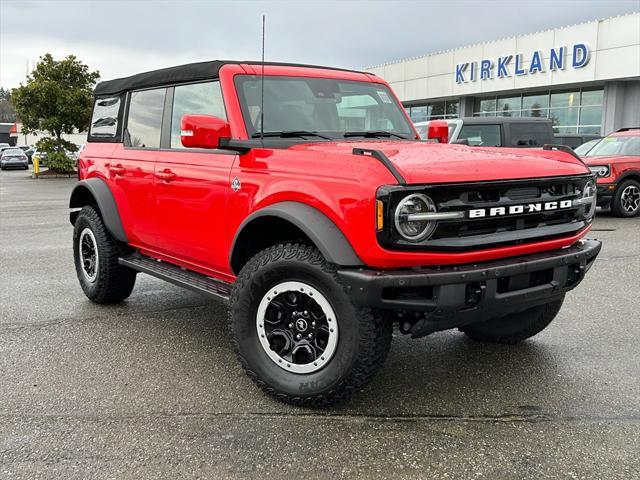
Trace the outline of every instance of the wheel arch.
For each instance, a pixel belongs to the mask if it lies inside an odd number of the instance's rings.
[[[231,246],[229,260],[232,271],[237,275],[246,262],[259,251],[270,246],[281,242],[295,240],[304,240],[317,247],[327,261],[343,266],[360,266],[364,265],[343,233],[325,214],[313,207],[299,202],[287,201],[270,205],[255,212],[245,219],[237,230]]]
[[[632,179],[638,182],[640,182],[640,170],[627,170],[620,175],[616,183],[619,185],[621,183],[626,180]]]
[[[69,207],[73,209],[79,209],[88,205],[97,205],[100,214],[108,231],[118,240],[122,242],[128,242],[127,238],[115,200],[108,186],[104,180],[95,177],[77,182],[72,191],[69,203]],[[79,212],[77,210],[70,213],[70,221],[74,225]]]

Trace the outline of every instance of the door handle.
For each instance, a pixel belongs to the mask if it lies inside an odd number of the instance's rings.
[[[176,174],[171,171],[167,169],[166,170],[159,172],[155,172],[155,174],[156,178],[160,179],[166,182],[169,182],[175,179],[176,175]]]
[[[120,164],[115,165],[107,164],[107,168],[109,169],[109,172],[115,175],[120,175],[125,173],[126,169]]]

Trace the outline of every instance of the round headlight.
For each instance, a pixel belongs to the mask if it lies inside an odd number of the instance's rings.
[[[609,176],[610,172],[609,166],[607,165],[594,165],[588,167],[592,173],[596,174],[596,176],[600,178]]]
[[[398,232],[401,236],[407,240],[415,242],[423,240],[432,234],[436,226],[436,222],[432,220],[427,220],[420,218],[422,214],[435,213],[436,209],[435,204],[432,199],[423,194],[411,194],[400,201],[395,211],[395,225]]]

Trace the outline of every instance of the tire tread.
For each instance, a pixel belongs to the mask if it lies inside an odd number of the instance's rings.
[[[114,239],[105,226],[97,207],[90,205],[82,208],[76,220],[74,235],[74,247],[77,248],[77,240],[81,231],[82,217],[90,225],[98,245],[100,259],[96,289],[88,291],[83,282],[82,274],[76,260],[76,267],[79,279],[88,298],[95,303],[102,304],[117,303],[129,297],[134,287],[136,278],[136,272],[119,264],[118,259],[129,252],[130,248]]]
[[[374,375],[381,369],[390,348],[392,333],[392,327],[385,316],[369,308],[355,308],[361,332],[357,357],[351,370],[336,387],[329,392],[319,395],[299,396],[289,395],[278,391],[263,381],[249,366],[242,354],[234,334],[234,311],[242,301],[241,292],[261,268],[279,260],[294,260],[315,266],[339,282],[335,266],[327,262],[322,255],[315,247],[302,243],[281,243],[261,251],[249,260],[238,276],[231,295],[231,307],[228,319],[235,353],[245,372],[253,382],[267,394],[285,403],[320,408],[343,404],[356,392],[369,382]]]

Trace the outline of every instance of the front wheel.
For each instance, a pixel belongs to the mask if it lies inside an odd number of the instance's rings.
[[[320,407],[342,403],[367,383],[381,367],[390,347],[392,326],[382,315],[367,308],[358,308],[351,303],[337,277],[335,270],[314,247],[302,244],[281,244],[262,251],[250,260],[240,273],[231,295],[230,325],[237,355],[247,375],[267,393],[284,402]]]
[[[614,194],[611,205],[612,211],[615,216],[622,217],[634,217],[640,215],[640,182],[633,179],[629,179],[620,183]]]
[[[547,327],[557,315],[562,305],[564,297],[555,301],[520,312],[507,315],[502,317],[490,319],[486,321],[470,324],[459,329],[474,340],[491,343],[510,344],[516,344],[539,333]]]

